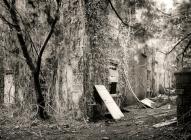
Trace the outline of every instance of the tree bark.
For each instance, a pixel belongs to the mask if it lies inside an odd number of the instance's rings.
[[[41,87],[40,78],[39,78],[41,70],[41,66],[42,56],[45,49],[54,31],[54,29],[58,20],[59,20],[59,9],[61,5],[61,1],[60,0],[56,0],[57,4],[57,9],[55,14],[55,18],[51,26],[51,27],[50,31],[43,44],[43,46],[42,46],[38,56],[36,64],[33,60],[33,59],[28,50],[28,46],[25,40],[25,36],[23,32],[22,31],[21,25],[19,24],[20,22],[18,14],[16,8],[15,4],[15,0],[10,1],[6,0],[3,0],[4,3],[6,8],[9,10],[10,16],[12,20],[13,24],[12,24],[2,16],[0,14],[0,18],[4,20],[9,26],[14,27],[14,28],[17,32],[17,36],[22,52],[27,64],[29,67],[33,77],[35,90],[37,103],[38,107],[38,114],[41,119],[47,119],[49,118],[46,111],[45,110],[45,100],[42,91]]]
[[[39,73],[38,75],[35,71],[33,74],[34,84],[36,96],[37,103],[38,109],[38,114],[40,118],[45,120],[49,118],[49,116],[48,116],[46,111],[45,110],[45,101],[42,91],[39,77]]]

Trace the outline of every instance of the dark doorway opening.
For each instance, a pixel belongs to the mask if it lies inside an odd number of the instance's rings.
[[[116,94],[117,92],[117,82],[111,82],[110,85],[110,94]]]

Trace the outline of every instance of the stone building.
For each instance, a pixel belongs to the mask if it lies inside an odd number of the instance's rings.
[[[3,58],[0,50],[0,104],[4,103],[3,102],[4,92],[4,75],[3,62]]]
[[[87,114],[88,106],[94,102],[93,91],[93,87],[97,84],[106,86],[109,91],[109,65],[112,60],[118,60],[118,64],[119,78],[116,85],[117,89],[116,92],[122,94],[122,102],[123,106],[130,104],[135,103],[135,100],[126,82],[127,77],[133,90],[140,99],[147,97],[156,95],[158,87],[156,76],[157,71],[156,67],[157,63],[155,59],[155,49],[147,43],[149,36],[143,29],[137,36],[131,35],[134,31],[131,27],[123,24],[110,4],[108,0],[65,0],[61,12],[61,17],[59,22],[57,25],[57,29],[53,37],[50,41],[43,58],[43,67],[46,67],[45,71],[47,80],[46,93],[46,97],[49,103],[60,113],[64,115],[66,113],[71,114],[76,118],[80,118],[83,114]],[[112,3],[118,13],[123,19],[123,21],[130,24],[140,21],[137,18],[136,11],[141,9],[140,3],[135,4],[128,1],[121,0],[119,1],[112,1]],[[38,13],[38,18],[41,22],[42,25],[46,19],[46,15],[42,13]],[[43,32],[42,35],[34,37],[37,41],[44,36]],[[18,4],[23,10],[23,4]],[[2,73],[0,73],[0,77],[2,77]]]

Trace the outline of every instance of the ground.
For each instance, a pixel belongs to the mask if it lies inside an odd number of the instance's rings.
[[[169,97],[165,96],[160,96],[151,99],[157,104],[155,109],[148,108],[143,106],[139,104],[126,107],[122,109],[125,117],[120,120],[116,121],[112,120],[110,115],[108,115],[104,118],[95,122],[89,122],[87,119],[83,118],[77,121],[72,118],[64,119],[53,118],[47,121],[41,121],[33,117],[29,122],[28,114],[26,111],[25,115],[16,114],[18,115],[16,116],[10,113],[9,109],[5,108],[0,109],[0,140],[22,140],[29,139],[36,140],[40,139],[53,140],[51,139],[60,140],[110,140],[177,140],[189,140],[191,137],[191,128],[189,123],[182,125],[178,124],[176,121],[170,125],[159,127],[154,127],[154,125],[171,120],[176,120],[176,96]]]
[[[52,122],[33,121],[30,125],[14,125],[10,122],[6,122],[2,119],[0,122],[0,139],[4,140],[8,140],[15,139],[13,140],[38,139],[46,139],[50,140],[55,139],[62,140],[60,139],[69,140],[100,140],[104,139],[117,140],[149,140],[154,139],[158,140],[169,139],[178,139],[182,138],[181,131],[177,125],[177,123],[172,124],[164,127],[154,128],[153,125],[168,120],[172,119],[176,117],[176,106],[168,103],[158,108],[154,109],[148,108],[144,108],[136,105],[127,107],[123,110],[125,117],[119,121],[115,121],[111,119],[107,118],[103,118],[103,120],[99,120],[96,122],[89,122],[83,118],[81,121],[65,121],[65,124],[58,123]],[[185,139],[191,136],[186,133],[184,135]]]

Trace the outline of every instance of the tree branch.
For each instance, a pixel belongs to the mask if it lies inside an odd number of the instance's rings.
[[[174,45],[174,46],[170,51],[165,54],[168,55],[175,49],[176,49],[177,46],[183,41],[188,38],[191,34],[190,32],[189,34],[188,34]]]
[[[161,13],[165,16],[170,17],[172,17],[172,15],[165,12],[156,7],[152,6],[152,8],[156,9],[157,11]]]
[[[39,74],[40,72],[40,70],[42,58],[43,53],[48,43],[48,42],[50,39],[54,31],[55,27],[56,24],[59,19],[59,14],[60,2],[61,1],[57,0],[57,10],[56,11],[54,20],[51,26],[51,28],[48,34],[48,35],[45,40],[40,50],[37,61],[36,73]]]
[[[191,44],[191,40],[189,40],[189,41],[181,53],[177,55],[178,58],[181,54],[182,55],[184,56],[184,55],[188,49]]]
[[[35,52],[37,55],[38,57],[38,53],[37,48],[36,48],[31,36],[28,32],[26,33],[31,43],[31,46],[34,48]]]
[[[133,26],[130,26],[128,23],[124,22],[124,21],[118,13],[114,6],[113,5],[111,1],[112,0],[108,0],[109,3],[112,9],[115,13],[118,18],[124,25],[128,27],[132,27],[133,29]]]
[[[184,49],[182,53],[186,53],[186,52],[191,44],[191,40],[189,40],[189,41]]]
[[[22,51],[24,56],[26,60],[26,62],[31,70],[32,71],[36,70],[35,69],[35,67],[33,63],[32,58],[31,58],[27,49],[27,46],[23,36],[21,28],[19,24],[19,19],[18,21],[17,15],[15,9],[16,9],[15,6],[15,0],[12,1],[12,3],[10,3],[6,0],[3,0],[3,1],[5,5],[8,9],[11,16],[11,18],[13,22],[15,25],[15,27],[14,27],[17,32],[17,37],[21,46]]]
[[[4,3],[8,10],[12,9],[11,8],[9,2],[7,0],[3,0]]]
[[[7,24],[8,24],[9,27],[12,28],[16,27],[14,24],[7,20],[4,16],[0,14],[0,19]]]

